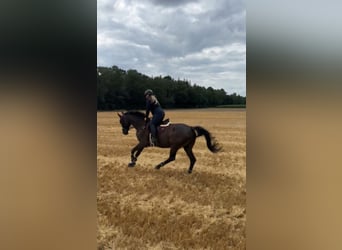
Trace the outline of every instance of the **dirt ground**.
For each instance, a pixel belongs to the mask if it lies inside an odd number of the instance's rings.
[[[98,171],[97,187],[98,249],[246,249],[246,111],[242,109],[199,109],[197,110],[166,110],[166,116],[174,123],[184,123],[194,126],[199,125],[208,130],[217,140],[223,148],[223,152],[213,154],[207,148],[204,136],[197,138],[193,151],[197,160],[192,174],[188,174],[189,160],[184,151],[179,149],[175,160],[158,170],[154,169],[155,165],[168,158],[169,149],[153,148],[145,148],[139,157],[135,168],[127,168],[130,159],[130,149],[137,144],[134,128],[130,130],[128,135],[123,135],[116,112],[97,112],[97,163]]]

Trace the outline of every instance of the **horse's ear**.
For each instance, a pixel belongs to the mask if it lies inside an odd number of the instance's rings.
[[[121,116],[124,114],[122,113],[123,114],[118,113],[117,114],[121,119]]]

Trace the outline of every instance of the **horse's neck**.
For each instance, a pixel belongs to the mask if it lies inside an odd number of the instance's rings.
[[[131,121],[131,123],[136,130],[137,128],[137,130],[142,128],[143,127],[145,123],[144,120],[140,120],[132,118]]]

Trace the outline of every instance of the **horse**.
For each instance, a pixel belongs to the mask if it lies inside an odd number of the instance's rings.
[[[175,160],[177,152],[182,146],[190,160],[190,165],[188,171],[189,175],[192,172],[196,159],[193,153],[192,149],[195,143],[197,137],[205,136],[207,148],[213,153],[219,152],[222,148],[205,128],[198,126],[193,127],[182,123],[173,123],[164,127],[158,126],[157,130],[158,132],[158,138],[156,146],[163,148],[170,148],[169,158],[155,166],[155,169],[159,169],[168,163]],[[124,113],[117,113],[120,119],[120,123],[122,127],[122,133],[127,136],[129,129],[133,126],[136,130],[136,135],[139,142],[131,151],[131,162],[127,165],[130,167],[135,167],[137,159],[145,147],[150,147],[151,145],[149,137],[150,131],[149,132],[148,120],[145,120],[145,114],[138,111],[128,111]]]

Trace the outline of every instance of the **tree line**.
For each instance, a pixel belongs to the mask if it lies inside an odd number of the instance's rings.
[[[169,76],[164,76],[150,77],[131,69],[126,71],[116,66],[110,67],[98,67],[97,84],[97,110],[103,110],[126,109],[145,109],[145,99],[143,94],[146,89],[152,89],[163,107],[167,109],[176,108],[197,108],[216,107],[220,105],[246,105],[246,98],[235,93],[229,95],[222,89],[214,89],[211,87],[204,87],[192,84],[187,80],[176,80]]]

